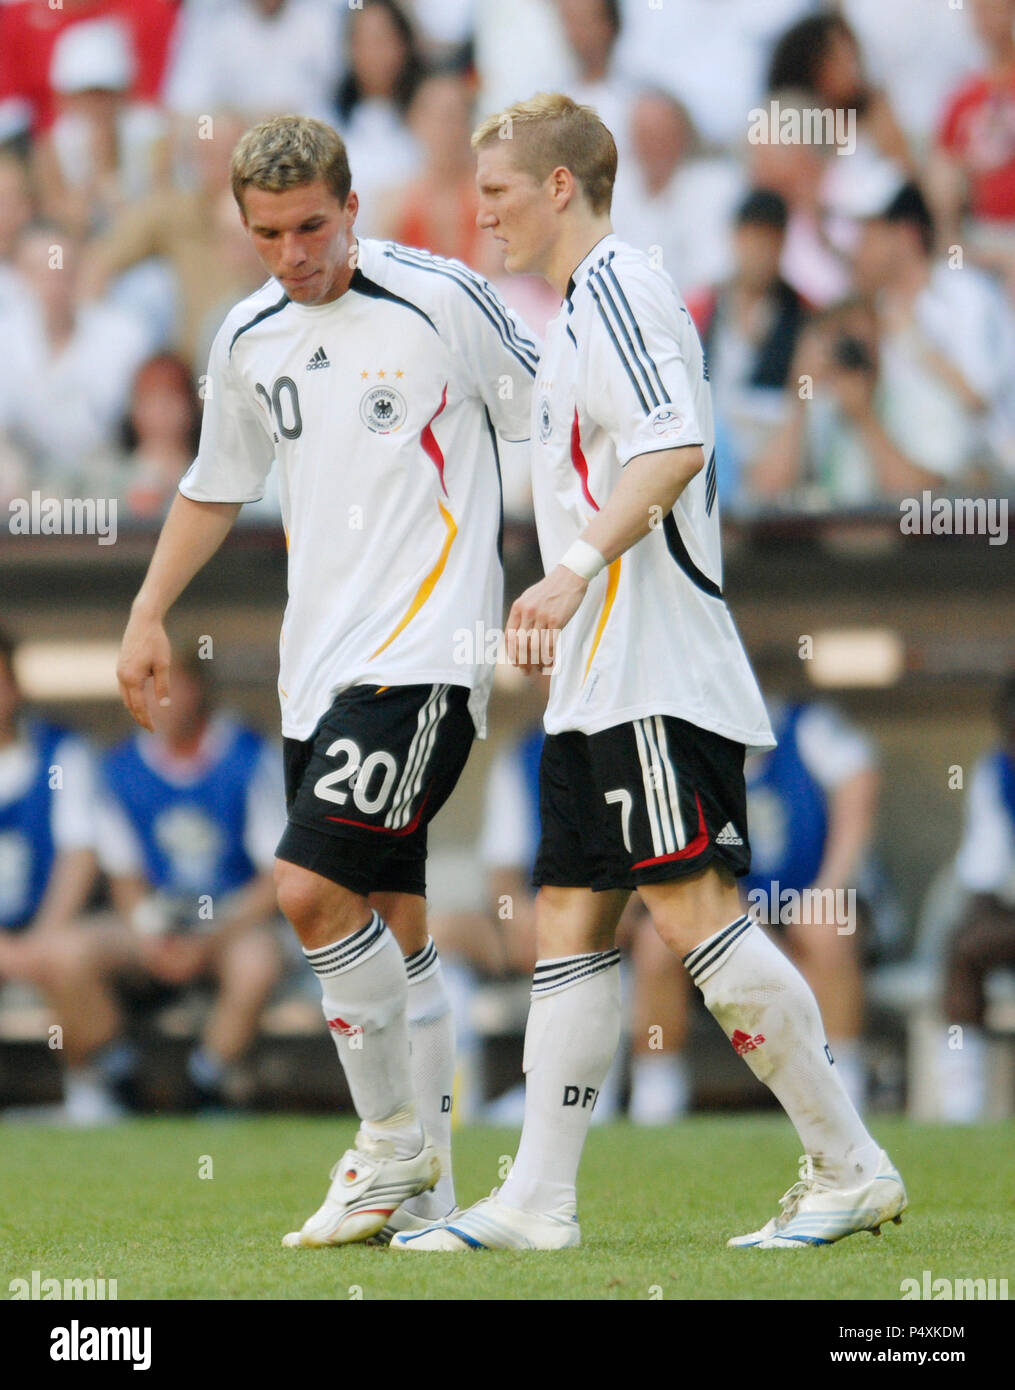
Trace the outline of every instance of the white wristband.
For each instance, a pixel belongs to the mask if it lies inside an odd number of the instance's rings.
[[[570,547],[559,562],[583,579],[590,582],[606,565],[605,558],[596,548],[578,538]]]

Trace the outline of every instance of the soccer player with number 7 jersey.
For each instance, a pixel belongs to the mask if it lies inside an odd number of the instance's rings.
[[[269,468],[276,466],[288,551],[288,602],[282,627],[280,677],[288,821],[275,861],[279,899],[321,984],[323,1008],[361,1123],[354,1145],[336,1163],[324,1205],[283,1241],[288,1247],[389,1240],[393,1231],[423,1227],[455,1208],[449,1153],[454,1033],[437,955],[425,924],[426,827],[456,785],[476,732],[482,734],[493,669],[479,649],[463,664],[460,633],[499,628],[502,612],[500,441],[527,440],[536,350],[527,333],[485,281],[460,264],[391,243],[355,239],[357,202],[341,137],[320,121],[285,115],[248,130],[232,155],[232,184],[243,222],[271,278],[229,313],[213,343],[199,454],[182,480],[124,634],[118,673],[125,704],[138,722],[151,728],[148,698],[168,701],[169,645],[163,621],[170,606],[225,539],[243,503],[261,498]]]
[[[899,1174],[865,1128],[838,1077],[813,994],[793,965],[742,909],[735,882],[750,866],[743,769],[745,752],[775,745],[762,700],[723,596],[712,411],[705,361],[696,331],[670,277],[612,233],[609,215],[617,158],[614,140],[595,112],[560,95],[544,94],[488,119],[472,138],[478,153],[479,222],[502,246],[507,271],[541,274],[564,300],[549,328],[533,394],[533,498],[546,577],[516,600],[508,621],[508,655],[525,669],[555,654],[540,774],[541,841],[535,869],[538,950],[525,1043],[526,1105],[521,1144],[508,1178],[493,1195],[427,1230],[397,1234],[391,1246],[408,1252],[555,1249],[579,1245],[575,1181],[592,1110],[620,1039],[620,983],[614,932],[631,891],[639,892],[663,941],[679,955],[735,1050],[781,1102],[806,1150],[799,1178],[767,1225],[728,1244],[769,1248],[825,1244],[900,1216],[907,1199]]]

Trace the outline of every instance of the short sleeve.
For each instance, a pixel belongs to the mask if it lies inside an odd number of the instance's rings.
[[[801,758],[810,773],[826,792],[833,792],[852,778],[875,767],[877,763],[876,752],[872,741],[864,732],[848,722],[838,710],[827,704],[816,704],[807,707],[801,715],[797,728],[797,740]]]
[[[51,821],[54,844],[57,852],[93,848],[95,843],[94,808],[96,789],[94,764],[90,751],[81,739],[72,736],[63,740],[55,749],[53,762],[61,768],[61,785],[54,795]]]
[[[700,347],[689,315],[682,305],[675,305],[672,293],[658,294],[654,285],[609,263],[590,273],[585,283],[593,301],[586,353],[585,406],[592,419],[611,436],[621,466],[642,453],[705,444],[695,402],[691,375],[700,371]]]
[[[145,873],[143,850],[138,837],[125,811],[106,789],[98,796],[94,809],[96,850],[101,868],[111,878],[144,877]]]
[[[453,333],[452,350],[461,362],[475,393],[486,405],[495,429],[505,440],[519,442],[529,439],[532,385],[539,359],[539,350],[531,333],[518,316],[506,306],[490,284],[472,272],[460,277],[450,323]]]
[[[266,480],[274,459],[274,446],[264,417],[236,371],[230,356],[233,324],[231,316],[218,332],[212,346],[206,383],[201,433],[197,457],[179,483],[180,493],[195,501],[242,503],[261,500]]]

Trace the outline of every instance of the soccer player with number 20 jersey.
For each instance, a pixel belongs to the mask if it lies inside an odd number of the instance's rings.
[[[483,280],[460,264],[393,244],[355,239],[357,203],[342,139],[322,122],[285,115],[248,130],[233,153],[232,181],[242,220],[272,278],[228,314],[213,344],[199,453],[179,488],[124,636],[118,673],[125,702],[139,723],[151,727],[146,695],[168,700],[165,612],[225,538],[242,504],[261,497],[268,470],[276,465],[288,551],[288,602],[282,629],[280,675],[288,821],[275,861],[279,899],[320,982],[325,1016],[362,1123],[354,1145],[335,1165],[325,1202],[284,1245],[314,1246],[389,1239],[394,1230],[423,1228],[455,1207],[449,1154],[454,1032],[436,951],[425,926],[426,828],[459,779],[475,733],[483,731],[492,672],[481,651],[463,665],[457,634],[500,625],[501,602],[499,442],[527,439],[536,349],[523,328]]]
[[[742,911],[735,881],[750,868],[743,769],[745,752],[774,746],[764,706],[723,596],[712,409],[702,346],[670,276],[614,235],[608,218],[617,160],[613,138],[594,112],[560,95],[541,95],[490,118],[477,130],[479,221],[501,245],[507,271],[540,273],[564,300],[548,331],[532,397],[533,498],[546,577],[516,600],[508,621],[508,655],[526,669],[555,656],[540,773],[541,842],[536,864],[538,949],[525,1043],[526,1111],[519,1151],[502,1189],[427,1229],[396,1234],[392,1248],[409,1251],[567,1248],[579,1244],[575,1180],[592,1110],[620,1038],[620,980],[613,934],[631,891],[639,892],[663,941],[679,955],[736,1051],[782,1103],[806,1150],[799,1178],[767,1225],[728,1244],[769,1248],[824,1244],[899,1217],[907,1201],[899,1174],[865,1128],[838,1077],[814,997],[795,967]]]

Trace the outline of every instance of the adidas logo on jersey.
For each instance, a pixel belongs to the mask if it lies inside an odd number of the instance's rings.
[[[323,347],[319,347],[306,364],[306,371],[329,367],[331,364],[327,356]]]
[[[743,845],[743,839],[738,835],[732,822],[727,822],[725,825],[718,833],[715,840],[716,845]]]

